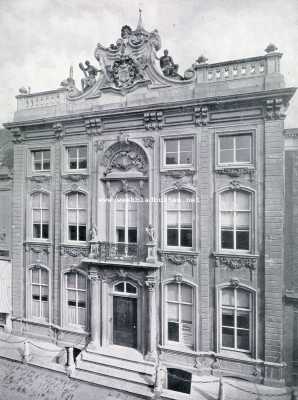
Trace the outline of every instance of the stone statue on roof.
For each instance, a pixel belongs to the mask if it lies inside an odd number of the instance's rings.
[[[79,63],[80,70],[81,69],[84,73],[85,77],[81,79],[82,90],[85,91],[92,87],[96,82],[96,77],[99,71],[100,72],[97,68],[92,65],[91,65],[90,61],[86,60],[85,63],[86,67],[84,67],[83,63]]]
[[[171,56],[169,56],[168,51],[169,50],[164,50],[164,54],[160,59],[160,66],[165,77],[173,77],[175,78],[180,75],[178,75],[178,64],[175,64]]]

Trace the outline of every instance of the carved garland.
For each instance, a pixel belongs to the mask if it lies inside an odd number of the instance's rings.
[[[161,256],[162,261],[167,261],[171,262],[176,265],[181,265],[187,263],[192,264],[190,265],[195,265],[196,263],[197,256],[193,255],[172,254],[167,253],[163,253]]]
[[[72,257],[76,257],[81,256],[87,257],[89,253],[89,248],[87,247],[74,247],[62,245],[60,249],[60,254],[63,255],[68,255]]]
[[[228,255],[215,255],[216,268],[217,267],[226,267],[232,270],[238,270],[243,268],[247,268],[251,270],[255,270],[256,269],[257,261],[257,257],[238,256]]]

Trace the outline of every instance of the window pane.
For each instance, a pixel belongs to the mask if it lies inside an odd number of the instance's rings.
[[[42,169],[42,166],[41,161],[36,161],[34,164],[34,168],[37,172],[38,171]]]
[[[77,149],[74,147],[70,147],[72,148],[68,148],[68,151],[69,159],[76,159],[77,157]]]
[[[174,321],[178,321],[179,317],[178,314],[178,310],[179,308],[178,304],[170,303],[168,303],[168,320]]]
[[[181,307],[181,321],[184,322],[191,323],[192,319],[193,319],[192,312],[192,306],[190,305],[186,305],[182,304]]]
[[[233,213],[231,212],[221,212],[221,226],[224,228],[228,228],[232,229],[233,227]]]
[[[233,204],[234,202],[234,193],[231,191],[226,191],[220,194],[220,209],[224,211],[232,211],[234,208]]]
[[[78,193],[78,207],[84,209],[88,208],[87,207],[87,199],[86,195],[82,194],[83,193]]]
[[[41,299],[42,301],[47,302],[48,300],[48,287],[46,286],[42,286],[41,289],[41,293],[42,297]]]
[[[236,149],[250,149],[250,135],[238,135],[240,136],[236,136],[235,141],[236,139]]]
[[[137,212],[135,211],[129,210],[128,213],[128,226],[134,227],[137,226]]]
[[[222,328],[222,346],[225,347],[234,348],[234,330],[231,328]]]
[[[86,308],[84,307],[86,307],[86,292],[84,291],[78,291],[78,307]]]
[[[125,232],[124,228],[118,228],[116,229],[117,237],[117,242],[125,242]]]
[[[178,231],[177,229],[169,228],[167,230],[167,245],[170,246],[178,246]]]
[[[77,240],[77,226],[71,225],[69,225],[69,240]]]
[[[185,302],[192,303],[192,295],[193,291],[192,287],[188,285],[182,284],[181,287],[181,298],[182,302]]]
[[[222,312],[222,325],[224,326],[228,326],[233,327],[234,325],[234,310],[226,309],[225,308]]]
[[[129,283],[126,283],[126,292],[129,293],[136,294],[137,292],[136,287],[135,287]]]
[[[84,211],[80,210],[78,214],[78,220],[79,224],[84,225],[86,224],[87,220],[87,213],[84,209]]]
[[[125,226],[125,215],[124,211],[117,211],[116,213],[116,217],[117,225],[121,226]]]
[[[168,211],[167,216],[167,226],[176,227],[178,227],[178,213],[175,211]]]
[[[236,150],[236,161],[239,162],[249,162],[250,160],[250,150],[248,149],[239,149],[241,150]]]
[[[70,288],[75,288],[76,286],[76,273],[68,273],[67,276],[67,287]]]
[[[236,249],[243,250],[249,250],[249,232],[247,231],[236,231]]]
[[[40,210],[33,210],[33,222],[40,223],[41,221],[41,214]]]
[[[167,153],[166,158],[166,164],[169,165],[174,164],[178,164],[178,154],[176,153]]]
[[[48,222],[49,220],[49,211],[47,210],[43,210],[42,215],[42,222]]]
[[[40,238],[41,236],[41,225],[39,224],[33,224],[33,237],[36,238]]]
[[[222,305],[230,306],[234,306],[234,289],[230,288],[226,288],[222,290]]]
[[[35,300],[39,300],[40,298],[40,286],[38,285],[32,285],[32,295]]]
[[[50,160],[50,151],[49,150],[45,150],[44,152],[43,150],[43,154],[44,160]]]
[[[44,209],[49,209],[49,195],[43,193],[41,196],[41,207]]]
[[[87,156],[87,148],[86,146],[82,146],[78,148],[79,150],[79,157],[81,158],[85,158],[86,160]]]
[[[247,230],[249,225],[249,214],[246,212],[236,213],[236,225],[238,229],[243,229],[243,228]]]
[[[238,307],[243,308],[250,308],[250,293],[247,291],[242,289],[238,289],[237,292],[237,303]]]
[[[233,150],[221,150],[220,153],[220,163],[226,163],[235,161],[233,159]]]
[[[249,329],[249,312],[245,311],[239,311],[238,309],[237,314],[237,326],[238,328],[242,328]]]
[[[171,140],[166,140],[166,150],[167,154],[169,152],[176,152],[177,154],[178,150],[178,140],[176,139],[169,139]]]
[[[32,303],[32,315],[35,317],[39,318],[40,316],[40,302],[38,301],[33,300]]]
[[[77,208],[77,195],[73,193],[67,196],[67,201],[68,199],[67,206],[69,208]]]
[[[233,149],[233,136],[227,136],[225,137],[221,137],[219,138],[220,142],[220,148],[221,150],[226,149]]]
[[[79,308],[78,311],[78,324],[81,325],[85,326],[86,322],[86,309],[82,308]]]
[[[68,320],[70,324],[76,324],[76,308],[73,306],[69,305],[68,310]]]
[[[128,242],[131,243],[137,243],[137,229],[133,228],[129,228],[128,231]]]
[[[181,229],[181,246],[184,247],[192,247],[192,229],[183,229],[185,228]]]
[[[76,291],[74,290],[68,290],[68,299],[69,305],[74,305],[75,307],[76,303]]]
[[[41,283],[47,285],[48,283],[48,273],[45,269],[41,269]]]
[[[34,151],[33,153],[34,159],[35,161],[40,160],[41,160],[42,156],[42,151]]]
[[[86,226],[84,225],[80,225],[79,228],[79,241],[86,241]]]
[[[224,249],[232,249],[234,248],[233,231],[221,230],[221,247]]]
[[[250,194],[246,193],[242,191],[240,191],[236,193],[236,209],[239,210],[250,210]]]
[[[178,285],[174,283],[172,283],[167,285],[167,299],[171,301],[178,301]]]
[[[35,208],[40,208],[40,193],[36,193],[32,195],[32,207]]]
[[[170,322],[169,320],[168,325],[168,340],[173,341],[179,342],[179,324],[175,322]]]
[[[189,151],[187,152],[184,151],[180,153],[180,164],[191,164],[192,162],[192,151]]]
[[[193,146],[193,139],[189,138],[185,139],[181,139],[180,142],[180,150],[181,152],[186,151],[190,151],[191,153]]]
[[[238,330],[237,333],[237,345],[238,349],[247,350],[249,350],[249,332],[247,331]]]
[[[31,271],[32,275],[32,283],[37,283],[38,285],[39,281],[39,269],[35,268],[34,267]]]
[[[68,223],[71,224],[76,224],[77,222],[77,212],[72,210],[70,211],[68,211]]]
[[[168,210],[177,210],[178,208],[179,203],[178,202],[178,193],[176,192],[171,192],[167,194],[166,201],[166,205]]]
[[[86,277],[83,275],[79,273],[78,275],[77,273],[77,285],[78,289],[80,289],[85,290],[86,288]]]
[[[49,170],[50,168],[50,161],[44,161],[43,168],[45,170]]]
[[[72,169],[77,169],[77,161],[75,160],[71,160],[69,163],[69,168]]]
[[[85,159],[80,159],[79,162],[78,168],[80,169],[84,169],[87,168],[87,160]]]
[[[118,292],[124,292],[124,282],[121,282],[116,285],[115,286],[115,290]]]

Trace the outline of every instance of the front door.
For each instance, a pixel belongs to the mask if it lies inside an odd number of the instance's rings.
[[[137,348],[137,299],[128,297],[114,296],[113,299],[113,344],[129,347]]]

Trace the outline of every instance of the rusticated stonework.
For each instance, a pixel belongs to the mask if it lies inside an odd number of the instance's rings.
[[[251,270],[255,270],[257,265],[257,256],[232,255],[231,255],[214,254],[216,264],[216,267],[226,267],[232,270],[237,270],[243,268],[247,268]]]

